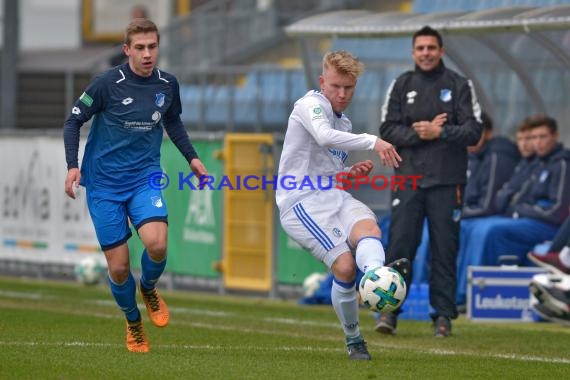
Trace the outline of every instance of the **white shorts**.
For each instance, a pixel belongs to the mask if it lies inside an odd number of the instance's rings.
[[[297,203],[280,216],[281,223],[286,233],[301,246],[312,253],[315,258],[322,262],[330,268],[339,255],[351,251],[348,242],[349,235],[355,223],[364,219],[377,220],[376,215],[363,203],[355,199],[347,191],[330,189],[332,190],[317,191],[308,197]]]

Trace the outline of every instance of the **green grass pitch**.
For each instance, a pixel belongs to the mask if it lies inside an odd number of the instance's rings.
[[[367,310],[361,309],[361,329],[368,343],[373,360],[369,362],[352,362],[348,360],[340,327],[331,306],[300,306],[296,302],[249,297],[223,296],[192,292],[161,291],[171,310],[171,322],[165,329],[157,329],[149,323],[140,298],[139,303],[151,349],[149,354],[133,354],[126,351],[124,320],[107,287],[101,286],[88,287],[72,283],[39,281],[0,277],[0,379],[309,379],[518,379],[563,379],[570,373],[570,329],[549,323],[474,323],[462,317],[454,323],[454,336],[447,339],[433,338],[430,323],[423,321],[400,321],[398,335],[393,337],[382,336],[373,331],[374,321]]]

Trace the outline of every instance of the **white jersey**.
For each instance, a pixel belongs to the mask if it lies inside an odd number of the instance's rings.
[[[374,148],[377,137],[369,134],[353,134],[351,121],[343,114],[336,114],[327,98],[318,91],[311,90],[295,103],[294,108],[289,119],[279,166],[278,176],[279,180],[276,193],[276,202],[282,214],[305,197],[328,185],[332,177],[332,187],[336,186],[335,176],[341,172],[350,170],[345,164],[349,151],[360,150],[370,150]],[[325,190],[329,191],[344,191],[342,190]]]

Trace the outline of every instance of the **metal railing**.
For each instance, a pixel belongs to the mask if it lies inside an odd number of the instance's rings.
[[[235,55],[242,54],[258,44],[274,38],[280,34],[275,18],[274,8],[258,10],[255,6],[256,1],[248,0],[237,2],[240,6],[232,9],[232,2],[228,0],[212,1],[184,18],[174,21],[165,29],[161,31],[161,52],[163,61],[171,69],[177,70],[186,67],[207,67],[213,65],[224,64],[232,60]]]
[[[298,18],[321,12],[349,7],[359,4],[361,0],[275,0],[271,1],[245,0],[236,1],[228,0],[215,0],[202,5],[189,15],[174,21],[166,28],[161,31],[161,52],[164,64],[172,70],[178,71],[183,68],[210,67],[216,65],[235,64],[242,59],[271,46],[285,38],[282,29],[284,24]]]
[[[203,79],[204,75],[211,78],[219,74],[213,67],[227,66],[276,45],[283,38],[282,25],[294,19],[316,13],[359,5],[360,0],[213,0],[193,11],[189,16],[174,21],[166,28],[161,31],[161,68],[178,75],[198,69],[209,70],[209,74],[203,74],[188,80],[181,79],[181,85],[190,88],[198,83],[205,87],[200,90],[203,94],[211,89],[210,79]],[[285,87],[285,94],[281,91],[275,91],[280,97],[276,100],[270,100],[264,87],[275,88],[269,85],[257,86],[244,94],[250,97],[245,103],[251,108],[255,99],[263,98],[262,105],[257,105],[254,113],[260,116],[250,123],[249,129],[262,130],[268,128],[265,119],[277,120],[275,117],[264,117],[265,112],[271,114],[270,106],[278,110],[290,109],[292,99],[301,95],[301,91],[288,93],[292,87],[307,89],[303,79],[294,79],[302,82],[301,86],[292,84]],[[60,122],[46,123],[46,115],[53,119],[54,105],[55,99],[38,88],[33,104],[25,103],[26,107],[32,109],[21,111],[26,120],[18,120],[13,124],[28,128],[52,128]],[[61,84],[63,94],[61,104],[56,104],[55,108],[64,110],[65,117],[77,95],[75,74],[84,74],[62,70],[63,80]],[[221,110],[234,110],[238,115],[244,108],[240,107],[242,88],[236,85],[215,91],[218,96],[224,97],[224,91],[228,94],[226,104]],[[109,67],[109,58],[122,48],[113,47],[90,60],[89,66],[93,74],[100,72]],[[236,72],[231,68],[225,69],[224,80],[230,83],[244,77],[254,77],[258,75],[242,67]],[[233,130],[239,127],[241,118],[234,122],[230,116],[224,124],[224,129]],[[206,97],[197,101],[201,104],[200,113],[207,116],[210,97]],[[197,122],[203,130],[211,128],[210,119],[206,117],[190,121]],[[40,111],[50,108],[49,115]],[[22,108],[24,105],[18,104],[16,108]],[[188,78],[189,74],[181,76]],[[18,119],[24,118],[18,114]]]

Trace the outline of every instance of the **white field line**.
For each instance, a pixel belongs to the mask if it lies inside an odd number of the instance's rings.
[[[528,361],[548,363],[570,364],[570,358],[558,357],[546,357],[531,355],[507,354],[484,354],[476,352],[456,350],[449,350],[422,348],[403,344],[368,342],[368,346],[383,351],[395,349],[442,356],[464,356],[480,358],[492,358],[528,362]],[[340,341],[339,337],[310,337],[305,334],[300,333],[286,332],[276,329],[269,330],[226,326],[222,324],[181,321],[171,321],[170,325],[216,330],[273,335],[277,335],[294,338],[301,338],[325,341]],[[280,346],[269,348],[234,346],[216,346],[206,345],[202,346],[194,345],[156,345],[167,349],[180,348],[192,350],[209,349],[229,349],[275,351],[289,351],[303,348]],[[8,342],[0,341],[0,347],[5,345],[16,346],[80,346],[91,347],[122,346],[110,344],[83,342]],[[338,327],[337,335],[341,335],[339,325],[330,323],[324,324],[295,319],[273,318],[264,318],[263,321],[276,323],[301,325],[305,324],[332,327]],[[222,317],[236,317],[236,313],[216,312],[208,310],[185,308],[171,308],[171,310],[198,315],[214,315]],[[81,315],[109,319],[120,319],[119,314],[114,315],[99,313],[75,311],[65,313],[73,315]],[[338,351],[336,349],[306,346],[303,350],[318,352]],[[114,305],[114,301],[103,300],[94,302],[103,305]],[[46,296],[38,293],[21,293],[25,294],[36,294],[41,298]],[[138,305],[144,310],[145,305]],[[345,351],[339,348],[338,350]]]
[[[196,350],[200,351],[205,350],[223,350],[246,351],[295,351],[318,352],[344,352],[345,350],[341,348],[329,348],[305,346],[298,346],[292,347],[284,346],[262,347],[247,346],[207,345],[187,345],[183,344],[179,345],[168,345],[170,344],[156,345],[152,344],[152,348],[165,349],[171,349],[178,350],[182,349],[189,350]],[[123,347],[123,344],[100,343],[76,341],[70,342],[10,342],[0,341],[0,346],[9,346],[16,347],[20,346],[33,347],[37,346],[66,347]]]
[[[201,315],[219,317],[228,318],[239,317],[238,313],[219,311],[201,309],[197,309],[181,307],[169,307],[170,313],[180,314]],[[263,321],[292,325],[302,325],[324,327],[338,328],[340,323],[326,323],[314,321],[303,320],[284,318],[264,318]],[[116,306],[115,302],[110,300],[99,300],[97,301],[91,301],[99,305],[110,306]],[[144,310],[146,306],[142,303],[138,303],[139,309]]]
[[[170,345],[153,345],[153,349],[201,351],[207,350],[224,351],[230,350],[243,352],[246,351],[275,352],[301,351],[310,352],[345,352],[344,348],[330,348],[306,346],[278,346],[266,347],[244,346],[229,346],[225,345],[221,346],[211,345],[188,345],[182,344]],[[412,350],[421,353],[443,356],[453,356],[457,355],[481,358],[490,358],[503,359],[528,362],[529,361],[546,363],[551,364],[570,364],[570,359],[560,358],[550,358],[533,356],[510,354],[498,354],[482,355],[477,353],[435,349],[421,349],[391,344],[389,348],[393,349]],[[0,341],[0,347],[65,347],[97,348],[106,347],[123,347],[123,344],[117,344],[86,342],[77,341],[67,342],[14,342]],[[386,345],[382,345],[374,344],[380,347],[380,351],[388,351]]]
[[[35,300],[49,298],[51,297],[40,293],[26,292],[6,291],[0,290],[0,297],[8,298],[23,299],[33,299]]]
[[[368,346],[382,351],[386,351],[396,349],[442,356],[463,356],[483,358],[487,358],[506,359],[520,361],[529,361],[550,363],[570,364],[570,358],[545,357],[513,354],[484,354],[468,351],[453,350],[431,349],[421,348],[404,344],[391,344],[372,342],[367,342]],[[336,342],[342,339],[337,337],[326,338],[324,337],[309,337],[305,334],[299,333],[285,332],[273,330],[251,329],[238,328],[227,326],[214,325],[203,323],[181,321],[173,324],[177,325],[188,326],[198,328],[211,329],[229,331],[237,331],[247,333],[254,333],[272,335],[277,335],[296,338],[312,339],[322,341]],[[321,351],[321,348],[315,348],[314,351]],[[338,334],[340,337],[340,326],[338,326]],[[300,320],[298,324],[302,324]]]

